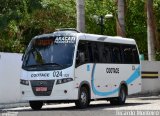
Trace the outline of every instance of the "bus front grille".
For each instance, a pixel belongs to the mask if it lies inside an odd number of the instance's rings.
[[[30,83],[31,81],[31,85],[34,95],[37,96],[50,96],[52,91],[55,80],[31,80]]]

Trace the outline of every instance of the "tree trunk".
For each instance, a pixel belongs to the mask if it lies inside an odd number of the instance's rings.
[[[125,0],[118,0],[118,12],[117,25],[117,35],[120,36],[125,37],[126,36],[125,29]]]
[[[153,11],[153,0],[148,0],[146,1],[147,3],[147,34],[148,48],[148,60],[151,61],[155,60],[155,41],[156,37],[155,30],[154,18]]]
[[[85,32],[85,5],[84,0],[76,0],[76,4],[77,14],[77,30],[81,32]]]

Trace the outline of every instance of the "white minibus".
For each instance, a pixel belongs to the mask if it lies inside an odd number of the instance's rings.
[[[136,43],[134,39],[118,37],[100,35],[81,33],[74,29],[59,29],[53,33],[40,35],[34,37],[30,42],[23,56],[22,72],[20,81],[21,89],[22,100],[29,101],[30,106],[33,110],[37,110],[41,109],[44,103],[65,102],[74,102],[78,108],[86,108],[92,100],[108,100],[112,104],[116,105],[120,105],[124,104],[127,96],[128,95],[137,93],[141,91],[141,69],[138,49]]]

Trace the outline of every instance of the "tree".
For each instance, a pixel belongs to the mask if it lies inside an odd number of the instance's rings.
[[[54,32],[58,28],[76,28],[76,23],[77,25],[76,19],[78,12],[76,15],[76,0],[17,0],[0,0],[0,51],[7,52],[24,52],[31,38],[37,35],[45,33],[50,33]],[[146,18],[147,12],[144,12],[144,7],[147,0],[122,0],[126,3],[123,5],[128,6],[124,9],[125,13],[125,23],[124,27],[126,37],[130,38],[134,38],[137,42],[140,53],[145,55],[146,60],[148,56],[147,45],[147,20]],[[117,35],[116,27],[116,20],[118,21],[118,0],[116,0],[117,4],[115,4],[115,0],[83,0],[85,3],[85,23],[82,25],[82,23],[79,23],[79,26],[85,25],[85,32],[90,33],[96,34],[100,34],[101,30],[99,24],[98,26],[96,20],[92,18],[95,15],[100,16],[104,16],[107,14],[113,14],[114,17],[111,19],[104,19],[104,35],[108,35],[113,36]],[[154,2],[153,4],[155,19],[156,26],[158,33],[155,39],[156,47],[155,46],[156,55],[156,59],[160,60],[160,46],[158,49],[157,41],[160,41],[160,15],[159,11],[160,5],[160,0],[153,0]],[[82,0],[78,0],[77,3],[82,1]],[[83,21],[80,18],[79,21]],[[81,18],[83,17],[78,17]]]
[[[153,10],[153,0],[146,0],[147,4],[146,2],[147,6],[147,34],[148,48],[148,60],[150,61],[155,60],[155,38],[156,40],[155,29],[154,19]]]
[[[117,25],[117,35],[125,37],[126,36],[125,32],[126,34],[125,29],[125,0],[118,0],[118,12]]]
[[[84,0],[76,0],[76,4],[77,16],[77,30],[83,32],[85,32],[85,5]]]

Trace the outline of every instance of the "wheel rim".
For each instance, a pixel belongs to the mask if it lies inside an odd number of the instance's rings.
[[[81,95],[81,102],[84,104],[86,104],[87,100],[87,96],[85,92],[82,92]]]

